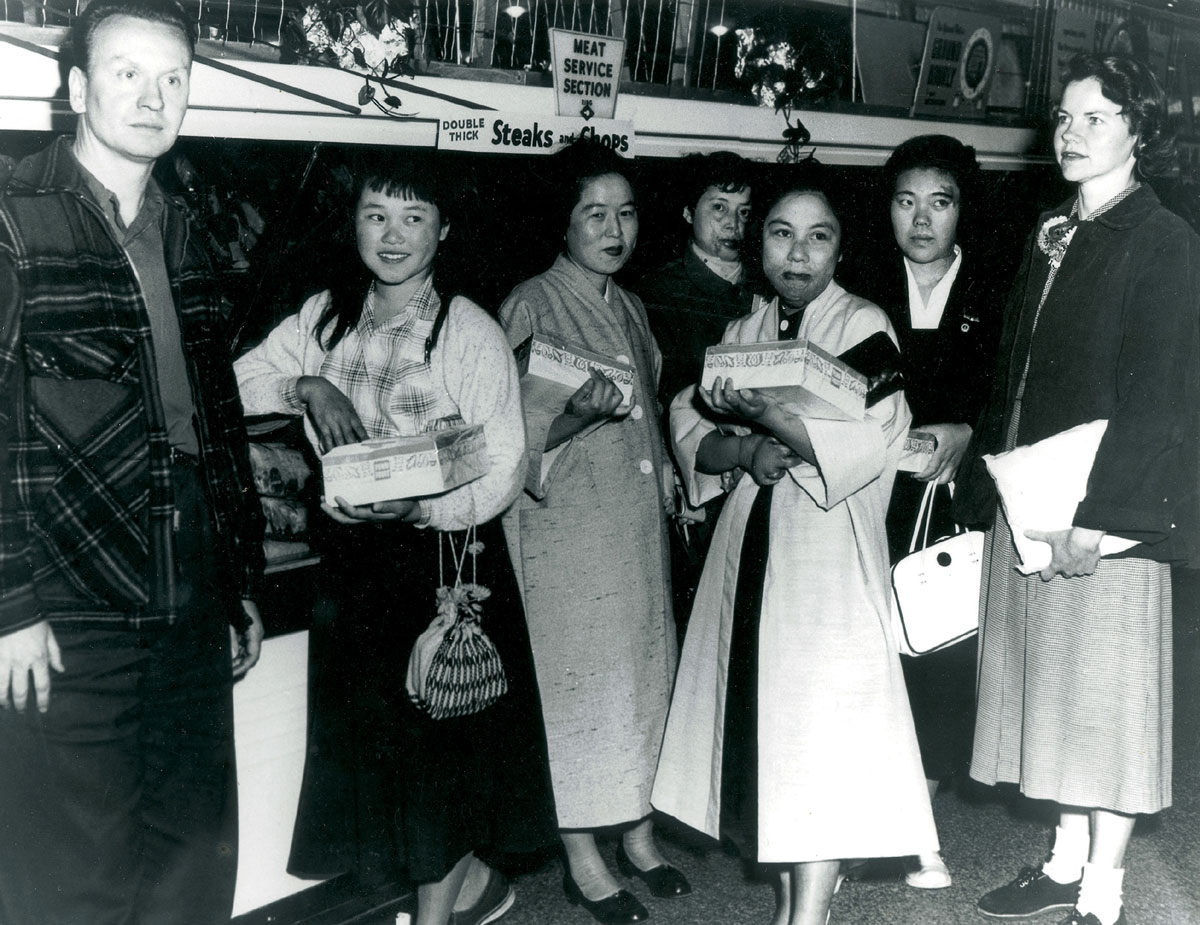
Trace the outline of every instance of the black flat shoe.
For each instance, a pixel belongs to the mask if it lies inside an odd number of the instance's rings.
[[[690,894],[692,889],[687,879],[678,869],[666,864],[644,871],[635,866],[625,850],[623,844],[618,841],[616,860],[619,871],[627,878],[636,877],[644,882],[655,897],[664,898],[678,897]]]
[[[569,873],[564,874],[563,888],[567,898],[573,905],[580,905],[598,921],[606,925],[627,925],[649,919],[650,913],[629,891],[623,890],[597,901],[593,901],[584,897]]]

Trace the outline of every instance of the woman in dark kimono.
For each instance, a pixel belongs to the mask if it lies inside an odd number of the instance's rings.
[[[984,550],[979,701],[971,775],[984,783],[1016,782],[1026,796],[1059,804],[1059,822],[1050,859],[979,899],[979,911],[994,918],[1025,918],[1056,909],[1068,911],[1060,925],[1113,925],[1127,922],[1122,901],[1124,855],[1138,814],[1156,813],[1171,804],[1172,660],[1170,563],[1194,557],[1197,520],[1197,433],[1200,278],[1200,239],[1182,220],[1165,209],[1141,178],[1164,170],[1172,152],[1165,95],[1148,66],[1119,56],[1082,55],[1071,61],[1056,118],[1054,149],[1063,178],[1078,185],[1076,196],[1040,219],[1009,301],[994,392],[976,435],[976,449],[956,497],[956,515],[969,522],[995,521]],[[1052,558],[1039,575],[1019,575],[1008,524],[977,454],[1025,446],[1096,419],[1108,421],[1071,526],[1053,531],[1025,530],[1026,537],[1049,544]],[[1119,557],[1101,558],[1100,541],[1108,534],[1138,542]]]

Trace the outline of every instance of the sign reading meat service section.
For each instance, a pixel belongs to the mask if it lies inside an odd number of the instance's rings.
[[[611,119],[614,115],[625,45],[624,41],[606,36],[555,29],[550,29],[550,35],[557,114],[561,116]]]

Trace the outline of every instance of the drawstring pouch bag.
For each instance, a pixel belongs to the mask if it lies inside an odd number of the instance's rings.
[[[463,537],[461,550],[457,549],[452,534],[439,532],[439,574],[442,585],[436,590],[437,613],[427,629],[418,636],[409,658],[406,675],[406,690],[413,704],[436,721],[465,716],[487,709],[507,692],[508,682],[497,650],[481,626],[482,603],[490,596],[490,590],[475,581],[476,556],[484,550],[472,525]],[[444,584],[444,545],[448,545],[455,570],[454,586]],[[472,581],[462,582],[463,567],[469,553],[472,565]]]
[[[930,481],[923,495],[912,537],[909,554],[897,562],[892,569],[893,613],[901,653],[913,656],[929,654],[964,640],[977,632],[984,536],[980,531],[962,530],[956,523],[953,535],[928,543],[936,484]]]

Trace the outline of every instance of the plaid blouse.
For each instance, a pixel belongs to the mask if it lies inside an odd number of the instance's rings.
[[[458,411],[443,389],[435,389],[425,355],[425,348],[441,303],[430,276],[410,299],[404,310],[381,326],[375,322],[374,288],[368,293],[360,320],[323,359],[319,374],[343,392],[357,411],[370,438],[418,434],[461,421]]]

